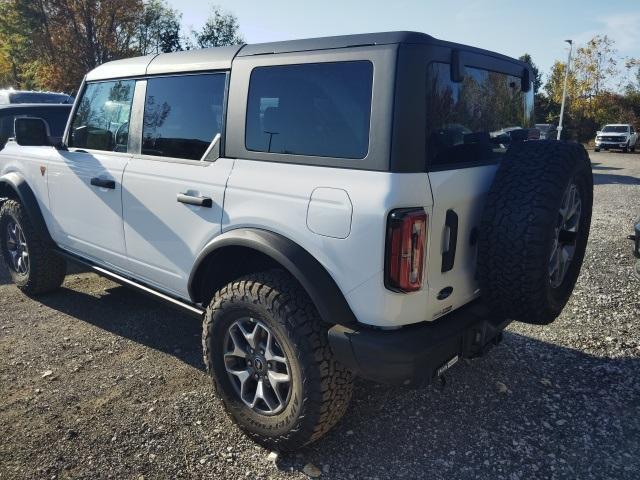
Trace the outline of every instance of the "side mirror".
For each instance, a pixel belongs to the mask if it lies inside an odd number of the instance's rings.
[[[14,124],[15,138],[17,143],[22,146],[52,146],[52,143],[50,139],[50,130],[46,121],[40,118],[32,117],[17,117]]]

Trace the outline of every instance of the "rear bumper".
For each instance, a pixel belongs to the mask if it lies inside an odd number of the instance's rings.
[[[476,301],[438,320],[396,330],[378,330],[365,327],[358,329],[347,328],[338,325],[329,330],[329,341],[336,359],[359,376],[375,381],[388,384],[419,386],[428,383],[442,374],[459,360],[482,355],[488,348],[501,340],[502,332],[511,321],[493,317],[487,307]]]

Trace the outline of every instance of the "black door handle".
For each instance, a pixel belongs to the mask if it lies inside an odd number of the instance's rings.
[[[90,182],[92,186],[96,186],[101,188],[114,189],[115,189],[115,182],[116,181],[107,179],[95,177],[91,178]]]
[[[199,206],[207,208],[212,208],[213,202],[211,198],[207,197],[194,196],[180,193],[177,197],[178,202],[190,205]]]
[[[447,250],[442,253],[442,261],[441,272],[446,272],[451,270],[454,265],[456,252],[458,232],[458,215],[452,210],[447,210],[446,214],[445,225],[449,230],[449,240]]]

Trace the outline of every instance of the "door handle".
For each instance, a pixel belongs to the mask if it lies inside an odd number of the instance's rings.
[[[93,186],[110,189],[115,189],[115,182],[116,181],[107,179],[96,177],[92,178],[91,177],[90,184]]]
[[[213,202],[211,198],[209,197],[194,196],[181,193],[177,195],[177,201],[184,204],[204,207],[207,208],[212,208]]]
[[[447,210],[446,214],[445,225],[449,230],[449,240],[447,250],[442,253],[442,261],[441,272],[446,272],[451,270],[454,265],[456,252],[458,232],[458,215],[452,210]]]

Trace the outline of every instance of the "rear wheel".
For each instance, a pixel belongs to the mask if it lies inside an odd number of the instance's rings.
[[[29,295],[36,295],[51,291],[59,287],[63,282],[66,272],[66,263],[64,259],[54,252],[52,246],[48,240],[42,237],[33,226],[27,213],[20,203],[14,200],[7,200],[0,210],[0,251],[13,281],[21,291]]]
[[[320,438],[336,424],[346,411],[351,396],[352,386],[351,373],[334,360],[327,338],[327,327],[322,324],[314,305],[296,281],[284,271],[273,270],[239,278],[216,293],[205,315],[203,334],[204,359],[217,391],[229,415],[253,439],[269,448],[284,450],[297,449]]]

